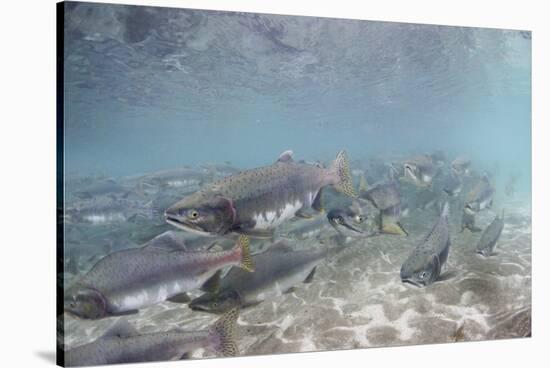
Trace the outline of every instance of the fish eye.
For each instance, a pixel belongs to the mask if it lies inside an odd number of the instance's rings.
[[[198,216],[198,212],[196,210],[192,210],[190,211],[189,212],[188,217],[192,218],[193,219],[197,218]]]
[[[424,271],[420,274],[420,278],[423,279],[425,278],[426,274],[426,272]]]

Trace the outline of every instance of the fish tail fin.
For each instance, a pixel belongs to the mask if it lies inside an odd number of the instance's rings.
[[[240,235],[237,241],[236,248],[240,248],[241,254],[241,259],[239,267],[248,272],[253,272],[255,268],[253,262],[250,252],[250,242],[249,238],[245,235]]]
[[[227,312],[222,315],[214,324],[213,330],[219,337],[220,342],[217,350],[225,356],[235,356],[238,354],[238,350],[237,345],[235,339],[235,330],[236,322],[238,318],[238,308],[233,308]]]
[[[353,184],[348,158],[346,152],[342,150],[337,154],[336,159],[332,163],[331,169],[334,170],[338,178],[338,182],[334,185],[335,189],[344,194],[349,196],[353,198],[357,197]]]

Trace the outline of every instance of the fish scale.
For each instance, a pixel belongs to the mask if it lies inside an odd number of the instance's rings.
[[[320,193],[323,188],[330,185],[349,196],[355,196],[345,152],[341,151],[328,169],[313,165],[293,162],[290,151],[285,151],[274,164],[249,170],[224,178],[181,200],[166,210],[165,215],[167,222],[181,229],[205,235],[223,235],[229,232],[235,232],[263,238],[271,238],[275,229],[285,221],[310,209],[320,210]]]

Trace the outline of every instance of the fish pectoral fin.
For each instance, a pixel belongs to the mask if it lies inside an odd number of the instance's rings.
[[[201,291],[215,293],[219,290],[221,282],[221,270],[219,270],[205,282],[200,289]]]
[[[311,219],[315,216],[312,213],[307,211],[308,210],[300,209],[295,214],[295,216],[300,218],[307,219]]]
[[[192,356],[190,352],[186,352],[184,353],[180,356],[179,360],[183,360],[192,359]]]
[[[135,309],[137,310],[130,310],[122,312],[119,312],[111,313],[111,316],[117,317],[121,316],[125,316],[137,314],[139,313],[139,310]]]
[[[404,228],[399,222],[394,222],[396,223],[382,223],[381,228],[381,232],[387,234],[400,235],[404,236],[408,236],[408,233]]]
[[[191,298],[185,292],[183,293],[177,294],[167,299],[167,301],[174,303],[182,304],[186,304],[190,302],[191,300]]]
[[[314,267],[310,273],[308,275],[304,281],[304,283],[312,283],[316,270],[316,267]]]

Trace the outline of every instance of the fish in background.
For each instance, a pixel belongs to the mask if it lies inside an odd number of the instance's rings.
[[[494,250],[502,232],[504,225],[504,209],[501,214],[496,216],[495,218],[485,230],[482,235],[476,247],[476,252],[486,257],[491,256],[494,252]]]
[[[448,172],[443,178],[442,186],[442,190],[450,197],[455,198],[459,196],[462,191],[463,187],[462,181],[458,175],[453,172]]]
[[[410,283],[420,287],[427,286],[436,281],[439,277],[443,266],[447,261],[451,243],[448,219],[449,213],[449,204],[447,201],[443,206],[439,219],[429,233],[414,249],[408,258],[406,259],[401,268],[400,275],[402,282]]]
[[[217,288],[222,268],[235,265],[251,273],[254,268],[249,252],[249,241],[244,235],[239,238],[235,247],[230,250],[213,252],[201,251],[188,252],[181,240],[170,235],[162,234],[152,240],[142,248],[123,250],[109,254],[94,265],[92,269],[66,291],[64,305],[66,311],[80,318],[97,319],[119,315],[135,313],[141,308],[175,298],[187,292],[201,287],[205,290]]]
[[[466,198],[466,202],[464,207],[464,211],[470,215],[474,215],[478,212],[492,207],[493,202],[493,198],[495,190],[491,184],[487,175],[482,175],[475,185],[473,189],[469,192]]]
[[[242,170],[232,165],[232,162],[226,161],[222,163],[207,163],[199,166],[202,168],[213,174],[217,177],[223,177],[238,174]]]
[[[391,178],[388,182],[377,184],[370,188],[364,176],[362,178],[359,189],[359,197],[368,201],[376,208],[379,210],[379,217],[378,226],[381,233],[407,236],[408,232],[404,228],[399,221],[401,217],[401,200],[399,192],[399,187],[397,181]]]
[[[475,221],[475,214],[465,211],[462,212],[461,225],[461,231],[459,232],[463,232],[466,228],[467,229],[471,232],[480,232],[481,228],[477,227]]]
[[[285,151],[273,165],[244,171],[236,175],[229,176],[207,185],[200,190],[169,207],[165,212],[165,218],[168,223],[181,229],[203,235],[223,235],[232,232],[244,234],[259,238],[273,238],[274,229],[294,216],[311,218],[311,210],[320,211],[322,207],[322,192],[325,187],[332,186],[340,192],[352,197],[356,196],[352,181],[347,157],[344,151],[340,151],[329,168],[293,162],[292,151]]]
[[[189,167],[184,167],[173,169],[160,171],[143,176],[140,178],[142,182],[150,185],[162,187],[167,187],[180,188],[201,186],[214,178],[214,172],[193,169]]]
[[[433,161],[437,166],[441,166],[445,165],[447,161],[447,157],[444,151],[440,150],[433,151],[430,155]]]
[[[516,189],[517,181],[519,178],[519,174],[513,174],[508,177],[508,178],[505,184],[504,191],[507,197],[513,197],[515,193]]]
[[[454,159],[451,163],[451,168],[455,175],[462,176],[466,176],[470,175],[471,171],[471,161],[469,157],[462,155]]]
[[[341,228],[343,227],[357,233],[362,233],[363,231],[356,226],[363,224],[362,223],[366,220],[366,216],[363,214],[358,202],[354,202],[351,206],[344,208],[334,208],[327,212],[327,219],[329,223],[338,233],[343,234]]]
[[[312,282],[317,266],[326,259],[329,255],[337,253],[346,247],[303,250],[293,250],[284,239],[272,245],[266,250],[251,257],[257,269],[254,273],[249,274],[233,267],[221,281],[219,291],[214,293],[210,292],[204,294],[193,300],[188,306],[194,310],[219,313],[235,307],[243,308],[254,305],[266,300],[271,300],[283,294],[293,290],[296,285]]]
[[[115,179],[110,178],[108,179],[103,179],[88,185],[76,191],[71,193],[75,197],[81,199],[90,199],[101,196],[110,196],[114,198],[123,197],[127,197],[130,192],[130,190],[117,182]]]
[[[327,222],[326,217],[322,215],[319,215],[309,219],[296,218],[281,225],[277,230],[274,236],[275,240],[279,237],[291,239],[303,240],[316,237],[320,234]]]
[[[235,336],[235,330],[238,313],[238,309],[233,309],[222,315],[209,329],[194,331],[186,331],[180,328],[176,328],[168,331],[141,334],[125,320],[119,320],[100,337],[94,341],[65,351],[64,356],[65,366],[82,366],[172,360],[178,360],[188,357],[194,350],[203,349],[225,356],[236,356],[238,352]]]
[[[415,200],[416,208],[425,211],[432,209],[436,209],[434,210],[437,211],[436,216],[438,213],[438,209],[437,205],[439,204],[440,196],[441,192],[430,188],[425,188],[417,192]]]
[[[152,217],[152,212],[143,201],[137,201],[126,198],[115,198],[105,196],[94,199],[93,201],[87,201],[74,203],[66,208],[64,212],[64,223],[82,223],[94,225],[101,225],[117,223],[128,221],[132,221],[138,217],[142,217],[148,219]]]
[[[431,155],[418,155],[408,159],[403,162],[403,173],[402,180],[412,184],[418,187],[428,187],[432,185],[433,179],[436,173],[436,167]]]

